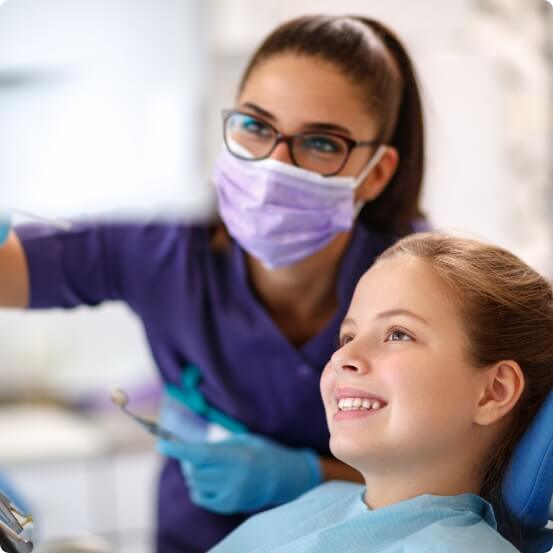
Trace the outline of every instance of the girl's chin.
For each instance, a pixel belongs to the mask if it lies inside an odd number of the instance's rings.
[[[330,443],[330,450],[334,457],[339,460],[358,470],[363,465],[362,461],[371,455],[371,450],[360,447],[359,440],[347,438],[343,436],[331,436]]]

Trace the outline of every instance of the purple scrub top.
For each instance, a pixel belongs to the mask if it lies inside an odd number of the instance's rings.
[[[199,387],[209,402],[255,432],[292,447],[310,447],[327,456],[329,437],[319,390],[319,379],[323,368],[336,347],[339,328],[358,279],[392,241],[357,224],[341,265],[338,280],[339,309],[333,319],[322,332],[300,347],[292,345],[275,324],[249,286],[243,250],[233,241],[228,250],[213,250],[208,225],[100,223],[82,223],[65,232],[41,225],[26,225],[16,229],[26,254],[30,277],[30,308],[72,307],[84,304],[93,306],[107,300],[125,301],[141,320],[154,358],[165,382],[179,385],[181,368],[191,362],[202,370],[203,380]],[[158,528],[157,543],[159,553],[193,553],[207,551],[247,517],[240,515],[218,515],[191,504],[179,464],[168,459],[161,475],[158,502]]]

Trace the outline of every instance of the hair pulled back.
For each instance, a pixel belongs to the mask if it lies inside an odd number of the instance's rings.
[[[252,72],[266,60],[278,54],[289,53],[316,57],[333,64],[357,87],[369,113],[378,121],[380,130],[376,139],[397,149],[400,161],[396,172],[382,193],[375,200],[366,203],[359,215],[360,221],[368,228],[384,233],[402,236],[412,231],[412,222],[420,216],[419,201],[423,178],[424,138],[421,101],[415,71],[405,48],[392,31],[377,21],[362,17],[310,15],[297,18],[284,23],[277,28],[267,37],[254,54],[243,75],[239,89],[240,93]]]

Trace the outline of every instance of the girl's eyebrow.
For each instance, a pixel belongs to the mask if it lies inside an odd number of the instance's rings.
[[[356,326],[355,320],[351,318],[345,318],[342,322],[340,326],[340,329],[345,326]]]
[[[418,320],[426,325],[429,325],[428,321],[419,315],[407,309],[397,308],[399,309],[393,309],[384,311],[379,313],[375,318],[380,319],[388,318],[399,315],[404,315]]]
[[[305,130],[315,130],[333,132],[347,136],[351,136],[350,130],[338,124],[327,122],[310,122],[303,125]],[[269,120],[276,123],[277,119],[272,113],[251,102],[245,102],[240,105],[240,107],[248,108]]]

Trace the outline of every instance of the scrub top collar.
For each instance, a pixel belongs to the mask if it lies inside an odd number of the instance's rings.
[[[392,241],[388,238],[366,229],[362,223],[356,221],[352,229],[351,237],[342,258],[338,272],[337,283],[338,309],[336,313],[322,331],[296,349],[310,357],[309,350],[318,351],[318,341],[330,339],[336,341],[336,330],[344,317],[357,282],[372,263],[373,257],[385,249]],[[233,238],[232,242],[231,261],[242,285],[252,293],[247,272],[246,253]],[[282,335],[267,312],[265,308],[256,298],[257,305],[275,331]]]
[[[358,280],[368,267],[363,267],[362,270],[357,269],[361,255],[367,256],[367,239],[378,240],[378,242],[384,241],[384,238],[369,231],[359,222],[356,221],[352,229],[351,237],[344,253],[338,273],[337,290],[340,305],[345,298],[350,298],[354,288]],[[235,266],[237,274],[239,274],[241,282],[249,288],[246,258],[246,253],[236,240],[232,239],[232,262]]]

